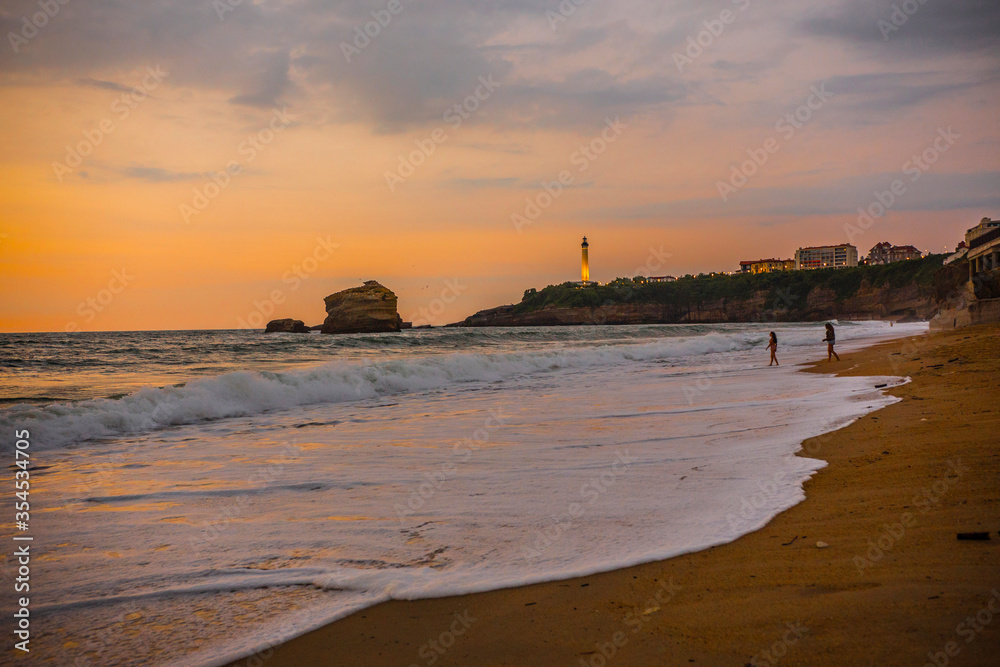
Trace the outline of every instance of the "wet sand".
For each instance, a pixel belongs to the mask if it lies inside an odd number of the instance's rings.
[[[450,598],[388,602],[365,610],[234,665],[593,665],[741,665],[996,664],[1000,639],[1000,325],[988,325],[896,341],[842,356],[842,362],[821,362],[807,370],[855,375],[899,375],[912,377],[912,383],[890,390],[903,401],[863,418],[842,430],[805,442],[802,454],[830,462],[806,485],[807,499],[762,528],[731,543],[690,555],[583,578]],[[989,532],[989,541],[959,541],[956,533]]]

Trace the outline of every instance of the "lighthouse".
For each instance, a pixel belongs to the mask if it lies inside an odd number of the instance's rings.
[[[584,284],[589,283],[589,266],[588,251],[589,245],[586,237],[583,237],[583,241],[581,246],[582,250],[582,265],[581,269],[582,273],[582,281]]]

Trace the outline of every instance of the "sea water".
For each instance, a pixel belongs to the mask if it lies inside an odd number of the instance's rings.
[[[31,432],[32,662],[74,665],[216,664],[257,651],[380,601],[450,595],[584,575],[700,550],[750,533],[804,498],[802,484],[825,463],[795,455],[804,439],[833,430],[894,401],[875,386],[900,384],[903,378],[841,378],[797,372],[795,364],[826,357],[823,327],[813,323],[490,329],[438,329],[374,335],[264,334],[246,331],[1,335],[0,340],[0,432],[11,463],[15,429]],[[927,330],[924,324],[841,323],[838,349],[849,363],[851,348]],[[778,333],[780,367],[768,367],[767,332]],[[17,567],[8,556],[1,575],[12,586]],[[16,527],[4,516],[0,538],[10,543]],[[12,489],[15,468],[5,468],[0,485]]]

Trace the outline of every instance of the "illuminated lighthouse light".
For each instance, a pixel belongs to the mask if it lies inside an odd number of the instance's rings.
[[[583,237],[582,248],[582,265],[581,269],[582,281],[584,283],[589,283],[589,264],[588,251],[589,245],[586,237]]]

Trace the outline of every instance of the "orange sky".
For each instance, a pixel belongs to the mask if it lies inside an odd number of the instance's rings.
[[[592,279],[736,269],[740,260],[792,255],[797,246],[847,242],[844,227],[901,173],[909,157],[932,147],[939,128],[952,128],[955,140],[871,230],[854,240],[863,253],[883,239],[941,253],[982,217],[1000,215],[997,48],[974,48],[980,27],[959,13],[928,16],[969,31],[961,49],[916,22],[887,41],[877,32],[853,43],[849,1],[791,27],[778,8],[749,8],[682,73],[672,59],[702,24],[737,3],[671,3],[647,16],[629,6],[581,8],[566,24],[550,31],[543,10],[467,14],[458,0],[431,8],[415,5],[405,11],[349,65],[338,48],[364,14],[307,14],[297,3],[265,2],[238,8],[221,20],[203,7],[194,24],[177,2],[124,10],[111,21],[96,8],[70,5],[25,44],[0,56],[0,272],[0,331],[32,331],[233,328],[283,316],[321,323],[323,296],[374,277],[398,293],[402,318],[420,323],[457,321],[484,307],[517,301],[524,289],[579,278],[579,237],[589,236]],[[770,137],[778,138],[778,151],[725,203],[717,185]],[[446,138],[410,177],[390,191],[385,176],[419,141],[428,146],[435,131]],[[511,219],[565,170],[573,182],[529,225],[518,231]],[[832,94],[791,137],[782,137],[774,123],[807,101],[812,86],[826,84]],[[457,128],[441,115],[479,88],[480,75],[500,83]],[[240,171],[194,216],[195,194],[235,160]],[[577,153],[616,117],[625,125],[592,161]],[[14,2],[0,13],[4,35],[17,28],[33,3]],[[419,29],[446,19],[454,22],[455,42]],[[67,169],[67,145],[90,153]],[[145,100],[121,102],[146,80]],[[159,66],[162,82],[147,74]]]

